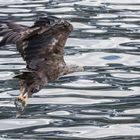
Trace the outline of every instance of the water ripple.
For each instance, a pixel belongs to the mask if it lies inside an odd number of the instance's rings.
[[[127,139],[132,140],[140,140],[140,121],[139,117],[140,107],[140,75],[140,64],[139,55],[140,43],[139,39],[140,33],[139,27],[140,15],[140,4],[139,0],[127,0],[123,1],[117,0],[71,0],[67,1],[63,0],[18,0],[20,1],[12,0],[6,1],[0,0],[0,17],[2,21],[14,21],[18,23],[30,26],[32,25],[34,20],[41,16],[50,15],[61,17],[70,21],[74,27],[74,30],[67,41],[65,49],[65,59],[68,64],[84,65],[85,71],[80,73],[75,73],[64,76],[49,85],[38,93],[34,94],[29,100],[25,111],[20,118],[16,119],[15,117],[16,111],[14,104],[14,99],[19,95],[19,88],[18,81],[12,77],[19,73],[21,69],[25,69],[25,63],[21,58],[14,45],[3,46],[0,50],[0,136],[0,140],[30,139],[31,140],[39,139],[43,140],[47,139],[52,140],[64,140],[68,139],[75,140],[123,140]]]

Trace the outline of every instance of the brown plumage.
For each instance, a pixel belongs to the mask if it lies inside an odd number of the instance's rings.
[[[62,19],[51,16],[47,16],[49,17],[41,18],[35,22],[33,26],[29,27],[9,22],[0,24],[0,36],[4,36],[0,43],[0,47],[6,44],[16,44],[17,49],[20,53],[23,58],[26,62],[26,66],[27,70],[21,74],[15,77],[20,79],[20,94],[18,98],[18,99],[22,104],[22,106],[25,106],[27,98],[31,96],[34,93],[39,91],[42,87],[47,85],[48,82],[53,81],[60,77],[61,76],[71,72],[77,71],[81,71],[83,67],[73,66],[68,66],[65,64],[64,57],[64,46],[69,35],[73,29],[72,25],[68,22]],[[17,102],[16,105],[18,106]]]

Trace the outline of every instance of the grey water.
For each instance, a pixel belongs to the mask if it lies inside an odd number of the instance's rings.
[[[65,49],[65,61],[69,64],[75,64],[84,66],[86,70],[83,72],[70,74],[65,76],[50,84],[39,92],[33,95],[33,97],[29,99],[27,107],[21,117],[15,119],[16,111],[14,104],[14,99],[19,95],[19,87],[18,80],[14,79],[13,76],[25,68],[25,63],[16,49],[14,45],[3,46],[0,50],[0,140],[23,140],[27,139],[32,140],[91,140],[140,140],[140,55],[140,0],[52,0],[0,0],[0,20],[5,21],[11,21],[31,26],[35,20],[39,18],[40,16],[51,15],[63,18],[71,22],[74,27],[74,30],[67,41]]]

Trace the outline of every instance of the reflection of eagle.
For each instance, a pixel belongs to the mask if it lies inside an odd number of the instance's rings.
[[[26,104],[26,100],[34,93],[39,91],[43,86],[47,85],[47,83],[55,80],[59,77],[66,74],[76,71],[81,71],[83,67],[73,66],[68,66],[65,64],[64,57],[64,46],[67,39],[69,35],[73,29],[72,25],[68,22],[62,19],[51,16],[44,18],[40,18],[39,20],[35,22],[33,26],[29,27],[9,22],[3,23],[0,24],[0,35],[4,37],[3,38],[0,43],[0,47],[6,44],[16,44],[18,50],[27,64],[26,65],[27,71],[26,71],[21,74],[16,76],[16,77],[20,79],[20,94],[16,102],[17,108],[19,102],[22,103],[23,108]]]

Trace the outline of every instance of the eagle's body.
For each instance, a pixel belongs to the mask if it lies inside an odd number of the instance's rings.
[[[38,91],[49,82],[51,82],[55,80],[61,76],[74,71],[79,67],[67,66],[64,60],[64,47],[67,39],[69,35],[73,29],[72,25],[68,22],[62,19],[51,16],[44,18],[40,18],[39,20],[35,22],[33,26],[29,27],[9,22],[3,23],[0,24],[0,36],[4,36],[0,43],[0,47],[1,46],[8,44],[16,44],[17,49],[20,53],[23,58],[26,62],[26,66],[27,70],[19,75],[15,76],[20,79],[20,94],[18,98],[18,100],[22,101],[25,104],[26,99],[32,95],[34,93]],[[81,70],[81,67],[80,69],[77,70]]]

